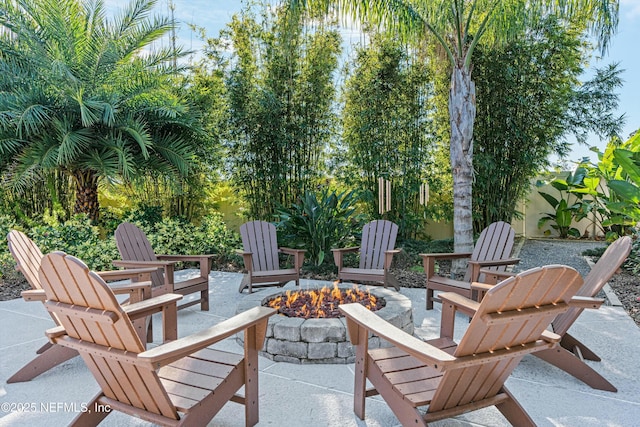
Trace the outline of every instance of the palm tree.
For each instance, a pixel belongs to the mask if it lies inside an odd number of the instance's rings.
[[[454,220],[454,246],[456,252],[471,252],[473,248],[472,197],[473,165],[473,130],[476,111],[475,86],[471,76],[473,50],[480,40],[489,45],[503,45],[519,35],[534,22],[541,20],[546,15],[554,14],[561,18],[583,23],[598,39],[601,49],[606,49],[609,38],[617,26],[618,0],[383,0],[288,0],[293,11],[306,8],[329,13],[334,10],[344,16],[395,31],[406,41],[421,41],[432,35],[448,58],[451,72],[449,96],[450,146],[450,159],[453,178]]]
[[[73,179],[76,193],[75,213],[87,213],[94,221],[98,216],[98,184],[104,181],[126,181],[150,171],[180,179],[187,175],[195,159],[192,135],[198,129],[186,106],[170,92],[170,77],[177,72],[171,61],[180,53],[171,48],[152,49],[151,44],[173,28],[168,19],[149,17],[155,0],[134,0],[111,21],[106,18],[103,0],[0,0],[0,170],[13,189],[29,189],[46,171],[59,170]]]

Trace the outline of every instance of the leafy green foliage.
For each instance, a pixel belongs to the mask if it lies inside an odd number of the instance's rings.
[[[22,194],[43,183],[43,175],[56,171],[73,180],[76,199],[74,211],[87,213],[95,221],[99,215],[98,184],[132,180],[150,171],[179,180],[188,176],[194,163],[199,125],[185,104],[171,90],[171,77],[177,70],[169,64],[182,52],[167,48],[146,49],[173,27],[168,19],[148,17],[156,1],[134,0],[112,20],[106,20],[103,0],[85,3],[80,0],[0,0],[0,107],[0,170],[15,192]]]
[[[612,211],[619,213],[629,218],[634,222],[640,221],[640,132],[636,132],[622,147],[613,150],[613,156],[618,165],[617,174],[616,179],[608,180],[608,187],[621,199],[616,203],[609,203],[608,206]]]
[[[28,234],[40,248],[44,254],[54,251],[62,251],[82,259],[92,270],[110,270],[115,269],[111,263],[115,259],[119,259],[119,255],[113,238],[107,240],[101,239],[98,227],[92,225],[87,215],[78,214],[66,221],[60,223],[53,219],[47,224],[40,224],[30,229]]]
[[[252,218],[270,219],[278,204],[289,205],[307,190],[318,184],[325,171],[325,154],[335,132],[336,120],[334,110],[335,89],[333,79],[340,51],[340,38],[336,30],[321,20],[315,21],[313,31],[303,27],[301,16],[289,13],[284,9],[261,3],[261,15],[258,19],[250,5],[234,17],[219,40],[211,40],[210,48],[219,50],[232,49],[229,68],[225,70],[228,113],[226,146],[228,171],[235,186],[248,201],[248,216]]]
[[[227,228],[222,220],[222,215],[217,213],[204,217],[200,225],[194,224],[183,218],[164,218],[160,222],[153,224],[153,230],[148,232],[147,236],[155,252],[159,254],[187,254],[191,255],[206,254],[216,254],[218,262],[231,258],[234,250],[241,246],[239,235]]]
[[[640,219],[639,201],[637,188],[640,184],[638,174],[640,159],[637,153],[640,151],[640,140],[637,133],[626,142],[622,142],[617,138],[612,138],[603,152],[597,151],[598,157],[598,162],[594,164],[584,159],[581,165],[589,173],[584,178],[581,186],[571,189],[571,193],[591,196],[580,199],[580,215],[576,219],[581,219],[591,214],[593,222],[605,233],[607,240],[611,241],[622,235],[628,234],[633,231]]]
[[[572,193],[571,190],[578,187],[582,187],[582,183],[587,173],[586,169],[579,167],[574,172],[569,174],[565,179],[557,178],[550,182],[550,185],[557,190],[559,194],[558,198],[549,193],[539,191],[538,193],[550,204],[554,211],[546,214],[539,219],[538,224],[538,228],[543,228],[547,223],[558,232],[561,238],[565,238],[569,236],[576,237],[580,237],[580,231],[574,227],[571,227],[575,216],[579,215],[580,203],[576,200],[582,198],[582,193]],[[539,188],[547,183],[539,180],[536,184]]]
[[[566,136],[573,133],[580,141],[589,130],[608,137],[620,130],[622,119],[609,113],[617,107],[618,96],[615,90],[621,86],[620,70],[615,64],[597,72],[592,79],[581,84],[578,80],[584,70],[587,59],[584,40],[580,30],[562,24],[555,19],[549,18],[521,39],[498,48],[479,45],[474,56],[474,76],[477,86],[477,115],[474,130],[475,149],[474,156],[475,180],[473,189],[474,227],[478,231],[498,220],[510,221],[518,216],[517,205],[530,191],[532,179],[544,168],[548,166],[548,156],[553,153],[562,156],[568,152],[569,146]],[[570,205],[561,206],[559,201],[547,199],[556,211],[553,218],[547,217],[544,221],[560,221],[563,234],[569,231]],[[587,205],[589,198],[581,198],[583,213],[592,212],[603,207]],[[577,183],[589,187],[588,182]]]
[[[220,214],[214,214],[204,217],[198,226],[182,218],[165,218],[155,222],[154,207],[146,207],[131,215],[131,219],[138,218],[137,224],[145,231],[149,240],[157,254],[217,254],[214,260],[221,268],[231,261],[235,261],[234,250],[241,246],[239,235],[226,227]],[[102,238],[99,228],[93,225],[86,215],[79,214],[66,221],[59,221],[54,217],[49,217],[46,223],[40,223],[30,228],[27,233],[45,254],[52,251],[62,251],[80,258],[93,270],[113,270],[112,261],[120,258],[112,232]],[[10,255],[6,242],[0,250],[0,278],[10,279],[15,277],[15,263]],[[5,235],[18,225],[10,216],[0,215],[0,233]]]
[[[332,248],[345,245],[362,227],[356,214],[355,204],[357,200],[354,192],[345,192],[337,193],[324,187],[318,194],[308,191],[302,196],[298,203],[292,204],[289,208],[283,207],[278,209],[279,222],[277,226],[281,233],[281,241],[284,246],[289,245],[307,250],[306,258],[311,260],[316,266],[324,263]]]
[[[378,217],[378,178],[383,177],[392,182],[391,201],[391,210],[384,217],[398,224],[400,237],[415,236],[429,208],[420,205],[418,195],[421,184],[430,180],[434,189],[439,188],[433,175],[434,163],[432,156],[434,145],[434,132],[430,116],[433,112],[431,76],[426,66],[417,55],[413,55],[389,34],[373,34],[368,46],[357,49],[357,54],[349,68],[343,96],[345,104],[343,111],[343,143],[345,150],[341,157],[339,150],[336,162],[340,166],[336,172],[345,183],[361,193],[366,204],[366,213],[371,217]]]

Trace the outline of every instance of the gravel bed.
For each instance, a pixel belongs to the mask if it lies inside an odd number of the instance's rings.
[[[565,240],[537,239],[526,239],[516,257],[521,261],[514,268],[515,272],[524,271],[531,268],[554,264],[568,265],[576,269],[581,275],[585,276],[590,272],[590,268],[582,253],[587,250],[606,246],[604,242]]]

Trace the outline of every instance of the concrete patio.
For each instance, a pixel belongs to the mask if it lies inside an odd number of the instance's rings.
[[[598,353],[603,362],[587,362],[619,388],[617,393],[595,390],[556,368],[532,356],[526,356],[506,384],[539,426],[638,426],[640,421],[640,330],[621,307],[615,305],[583,313],[570,332]],[[45,343],[44,330],[54,325],[41,303],[27,303],[18,299],[0,303],[0,426],[67,425],[75,415],[100,389],[80,358],[75,358],[26,383],[6,384],[6,379],[33,357],[35,350]],[[359,420],[352,412],[353,365],[303,365],[278,362],[260,358],[260,426],[399,426],[399,422],[380,397],[367,399],[367,415],[364,421]],[[238,304],[248,297],[237,292],[242,275],[233,273],[211,272],[210,277],[211,311],[203,312],[196,306],[180,311],[178,317],[178,330],[181,337],[210,326],[233,315]],[[425,338],[436,337],[439,331],[440,310],[425,311],[425,290],[402,288],[400,292],[412,300],[416,335]],[[504,426],[509,424],[496,409],[488,408],[434,424],[441,426]],[[209,425],[219,426],[244,426],[244,408],[229,402]],[[118,412],[106,417],[102,425],[109,426],[151,425]],[[219,347],[237,352],[243,351],[234,339],[227,339]],[[468,323],[466,318],[460,317],[456,323],[457,337],[461,335]],[[154,328],[156,344],[160,341],[160,326]],[[310,283],[303,279],[302,288]],[[28,411],[15,411],[26,407]]]

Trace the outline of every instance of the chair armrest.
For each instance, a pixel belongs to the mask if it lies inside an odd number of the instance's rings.
[[[142,268],[122,270],[115,270],[95,272],[104,280],[107,281],[112,281],[123,280],[127,279],[134,280],[142,282],[151,280],[151,274],[158,270],[157,268],[150,267],[146,268]]]
[[[482,292],[486,292],[495,286],[496,285],[486,283],[474,282],[473,281],[469,287],[473,290],[477,290]]]
[[[117,295],[128,294],[130,295],[129,303],[136,303],[142,301],[151,297],[152,293],[152,281],[147,281],[143,282],[136,282],[124,284],[107,284],[113,293]]]
[[[440,337],[445,338],[453,339],[455,320],[455,315],[458,311],[467,315],[473,317],[478,309],[479,303],[453,292],[445,292],[438,295],[442,302],[442,307]]]
[[[428,258],[432,258],[437,260],[442,259],[456,259],[467,258],[471,257],[472,253],[429,253],[427,254],[419,254],[423,259]]]
[[[480,271],[482,267],[493,267],[513,265],[519,263],[520,259],[514,258],[510,258],[508,259],[493,260],[489,260],[479,261],[469,260],[468,263],[471,268],[471,281],[478,281],[480,277]]]
[[[294,255],[294,261],[295,269],[299,272],[304,262],[304,258],[305,256],[306,250],[302,249],[296,249],[284,247],[279,247],[279,251],[288,255]]]
[[[166,293],[159,296],[123,306],[123,309],[128,315],[131,320],[144,318],[158,312],[162,313],[162,324],[163,342],[177,340],[177,301],[181,300],[184,296],[177,294]]]
[[[383,253],[385,253],[384,268],[385,270],[389,270],[391,266],[393,260],[393,256],[398,253],[399,253],[403,250],[401,249],[391,249],[393,250],[388,250]]]
[[[244,330],[262,323],[263,323],[266,330],[266,323],[268,318],[276,313],[275,309],[264,307],[256,307],[236,315],[209,328],[180,339],[167,343],[146,351],[138,355],[138,360],[143,363],[149,365],[152,369],[156,369],[162,366],[177,360]]]
[[[519,263],[520,259],[518,258],[507,258],[509,259],[491,260],[477,261],[473,260],[469,260],[468,263],[477,265],[481,267],[502,266],[514,265]]]
[[[38,301],[42,302],[46,301],[46,295],[44,290],[42,289],[32,289],[30,290],[26,290],[21,292],[21,295],[24,301],[32,302],[34,301]]]
[[[159,260],[168,261],[183,262],[187,261],[202,262],[206,262],[215,256],[214,254],[205,254],[201,255],[155,255]]]
[[[347,323],[353,324],[349,327],[351,343],[355,345],[357,337],[352,336],[352,331],[357,330],[354,326],[354,324],[376,335],[408,353],[434,368],[440,370],[445,366],[455,361],[457,359],[442,350],[411,335],[392,325],[358,303],[353,303],[349,304],[340,304],[339,309],[347,318]]]
[[[575,296],[569,301],[569,305],[573,307],[581,308],[596,309],[600,308],[605,301],[604,299],[589,297],[579,296]]]
[[[352,252],[356,252],[360,250],[360,247],[358,246],[354,247],[342,248],[334,248],[330,250],[335,253],[338,252],[347,253]]]
[[[252,258],[253,253],[245,251],[238,249],[237,251],[236,249],[236,254],[241,255],[243,258],[243,262],[246,270],[250,273],[251,273],[253,269]]]
[[[458,259],[469,258],[471,255],[471,253],[430,253],[428,254],[420,254],[423,260],[423,268],[427,277],[427,280],[436,275],[435,269],[435,265],[437,260],[453,259]]]
[[[306,253],[306,250],[302,249],[296,249],[284,247],[280,247],[279,250],[284,253],[292,255],[298,254],[302,253],[302,254]]]
[[[351,247],[347,248],[339,248],[331,249],[332,253],[333,253],[334,261],[335,264],[338,268],[338,276],[343,266],[343,257],[345,253],[347,253],[356,252],[360,250],[360,247]]]
[[[484,275],[484,282],[487,284],[494,285],[505,279],[516,276],[517,273],[505,271],[498,271],[482,268],[479,271],[479,273]]]
[[[56,326],[45,331],[45,334],[49,340],[53,343],[55,343],[55,339],[63,336],[66,335],[66,331],[63,326]]]
[[[119,267],[131,268],[148,267],[158,267],[163,268],[169,266],[173,266],[177,261],[142,261],[120,260],[113,260],[112,264]]]
[[[547,330],[545,330],[541,335],[541,339],[547,342],[553,343],[557,343],[561,341],[562,337],[559,335],[551,331]]]
[[[155,313],[161,311],[160,308],[169,304],[174,304],[183,298],[183,295],[168,293],[138,302],[122,306],[123,310],[128,314],[131,319],[134,319],[147,316]]]

